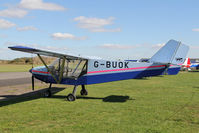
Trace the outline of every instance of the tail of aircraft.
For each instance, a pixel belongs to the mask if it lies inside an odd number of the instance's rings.
[[[186,56],[188,52],[189,48],[187,45],[183,44],[180,42],[173,40],[171,40],[163,46],[155,55],[151,57],[150,62],[154,63],[158,63],[165,64],[166,67],[165,70],[164,74],[171,75],[177,75],[181,68],[181,66],[184,62],[186,58]]]
[[[150,62],[156,63],[169,64],[178,65],[182,65],[184,62],[186,58],[187,52],[188,54],[189,47],[187,45],[183,44],[180,42],[173,40],[171,40],[165,44],[156,54],[151,57]]]
[[[186,58],[185,62],[182,64],[183,67],[190,68],[191,66],[190,58]]]

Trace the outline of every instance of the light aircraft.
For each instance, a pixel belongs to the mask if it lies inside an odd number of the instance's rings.
[[[185,69],[183,70],[188,69],[186,70],[191,71],[192,68],[197,68],[195,69],[199,68],[199,64],[197,63],[191,63],[191,62],[190,58],[186,58],[184,63],[182,65],[182,69]]]
[[[186,58],[183,64],[182,63],[182,68],[183,70],[187,70],[190,71],[191,69],[190,70],[191,65],[190,58]]]
[[[34,78],[38,79],[42,81],[50,84],[48,90],[43,94],[47,97],[51,97],[51,84],[63,84],[74,85],[73,92],[67,96],[68,101],[75,101],[76,97],[76,93],[77,87],[81,85],[82,88],[80,92],[81,95],[87,95],[88,93],[85,87],[87,85],[107,82],[123,80],[132,79],[155,76],[164,74],[173,75],[177,74],[180,70],[181,66],[177,64],[182,64],[185,60],[189,47],[185,45],[180,42],[174,40],[170,40],[167,44],[160,49],[155,55],[150,58],[148,62],[143,62],[121,61],[116,61],[99,59],[95,59],[87,57],[64,54],[37,49],[29,47],[21,46],[15,46],[9,47],[10,49],[24,52],[36,54],[40,59],[44,65],[44,66],[32,68],[30,71],[32,74],[32,88],[34,91]],[[58,57],[51,65],[47,65],[41,56],[42,55],[47,56]]]

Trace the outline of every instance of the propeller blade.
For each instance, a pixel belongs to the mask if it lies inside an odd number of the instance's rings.
[[[34,76],[32,74],[32,89],[34,92]]]

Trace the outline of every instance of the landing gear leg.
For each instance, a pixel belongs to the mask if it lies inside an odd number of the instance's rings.
[[[75,85],[72,93],[71,93],[67,96],[67,100],[70,101],[75,101],[76,99],[76,93],[77,85]]]
[[[50,83],[50,85],[48,89],[44,92],[44,97],[51,97],[52,94],[51,89],[52,83]]]
[[[82,85],[82,88],[80,92],[81,95],[88,95],[88,91],[85,89],[85,85]]]

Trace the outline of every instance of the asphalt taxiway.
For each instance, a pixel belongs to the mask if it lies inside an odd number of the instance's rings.
[[[39,97],[43,97],[43,92],[47,90],[49,86],[50,85],[35,79],[35,86],[37,86],[35,91],[32,91],[32,88],[31,73],[27,72],[1,72],[0,74],[0,107],[6,104],[4,103],[3,105],[1,102],[21,97],[27,97],[38,98],[33,96],[38,95]],[[52,90],[52,92],[53,94],[58,92],[61,91],[67,87],[63,86],[55,87],[53,85]]]
[[[31,73],[27,72],[1,72],[0,75],[0,101],[5,100],[7,100],[13,97],[16,97],[25,93],[27,93],[32,92],[31,87]],[[36,83],[41,86],[45,86],[44,85],[38,82],[39,81],[35,79],[35,83]]]
[[[31,75],[32,77],[31,73],[27,72],[1,72],[0,75],[0,87],[9,86],[24,84],[32,83],[31,82]],[[35,80],[36,82],[38,81],[36,80]]]

